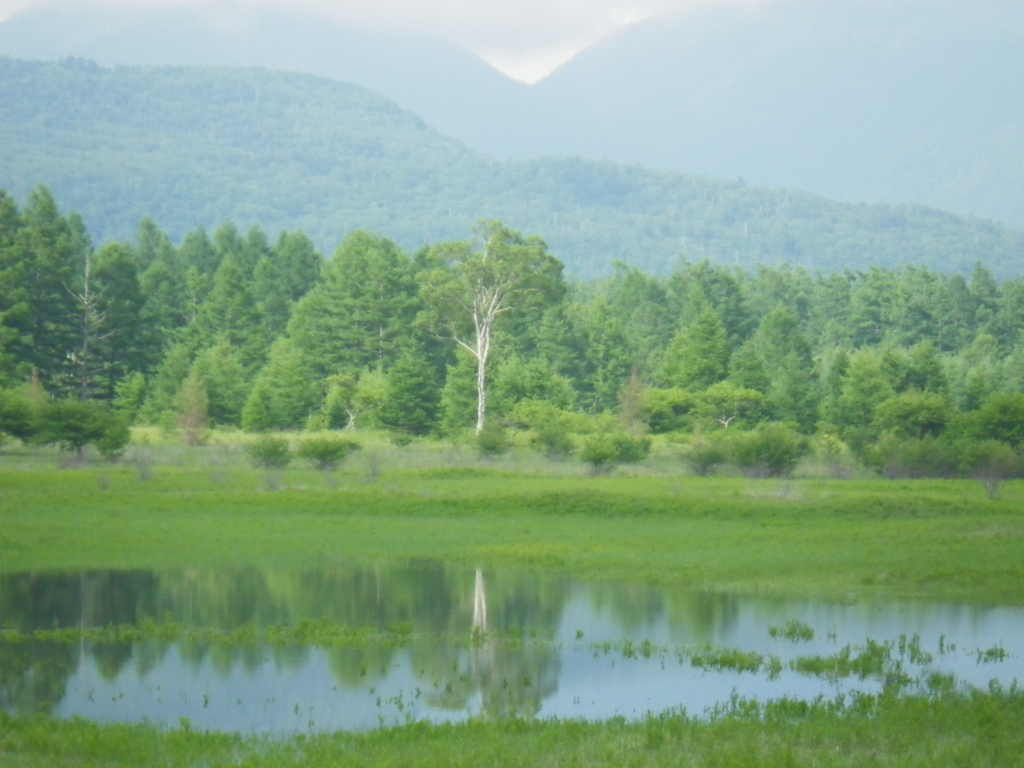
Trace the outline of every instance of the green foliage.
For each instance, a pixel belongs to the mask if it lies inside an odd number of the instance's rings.
[[[711,386],[697,397],[697,410],[705,426],[712,428],[722,428],[751,426],[761,420],[765,406],[765,396],[756,390],[739,387],[728,380]]]
[[[242,414],[241,425],[247,431],[284,430],[302,428],[310,413],[317,407],[320,394],[318,383],[307,361],[288,337],[280,337],[272,346],[266,363],[261,370],[251,391]]]
[[[951,478],[959,476],[962,462],[959,447],[951,441],[934,437],[912,438],[885,437],[876,444],[870,447],[864,456],[865,463],[889,478]]]
[[[339,373],[355,373],[366,367],[390,367],[401,353],[420,305],[411,261],[395,242],[358,229],[347,236],[323,271],[322,279],[297,303],[288,325],[288,333],[314,380],[320,380]]]
[[[507,430],[496,418],[486,421],[483,427],[476,435],[476,446],[481,455],[487,457],[494,457],[503,455],[509,451],[512,445]]]
[[[695,474],[702,477],[712,474],[718,466],[726,462],[729,457],[729,446],[722,432],[708,436],[701,434],[695,435],[688,445],[683,450],[683,458]]]
[[[935,437],[943,432],[949,420],[949,411],[948,400],[944,395],[911,389],[900,393],[878,404],[874,410],[873,424],[878,430],[892,434],[898,437],[910,437],[914,438]]]
[[[961,459],[961,469],[967,474],[982,483],[990,497],[994,499],[999,497],[1003,481],[1024,476],[1024,457],[1010,446],[995,440],[984,440],[976,442],[970,442],[962,446]]]
[[[653,434],[663,434],[685,429],[691,425],[693,415],[700,402],[699,398],[691,393],[677,388],[664,389],[651,387],[645,392],[643,414]]]
[[[782,477],[791,474],[802,457],[809,452],[808,440],[784,424],[770,423],[759,426],[756,430],[733,435],[730,440],[732,461],[746,474],[753,477]]]
[[[621,463],[636,463],[645,460],[650,453],[651,439],[645,436],[633,437],[623,433],[598,432],[587,437],[583,442],[579,457],[586,463],[590,464],[595,474],[604,472]]]
[[[270,435],[263,435],[250,440],[245,445],[245,450],[254,466],[266,469],[277,469],[286,467],[291,462],[292,456],[288,439],[280,436]]]
[[[396,432],[420,436],[430,433],[436,425],[440,405],[441,393],[435,372],[426,358],[425,351],[421,345],[414,345],[401,354],[387,376],[386,395],[379,409],[378,419],[384,427]]]
[[[182,383],[174,397],[174,406],[176,414],[176,424],[186,444],[192,446],[204,444],[207,438],[209,426],[209,399],[207,395],[205,386],[200,378],[193,373]]]
[[[730,350],[725,326],[714,310],[709,307],[702,311],[690,325],[679,331],[666,352],[659,377],[666,386],[686,390],[704,389],[724,379],[727,375]]]
[[[536,399],[521,400],[506,418],[506,422],[511,426],[531,432],[531,443],[542,448],[551,460],[565,459],[575,451],[575,444],[572,437],[575,419],[573,414],[558,408],[548,401]]]
[[[872,261],[889,266],[928,263],[941,270],[968,273],[977,259],[986,259],[1001,278],[1016,273],[1022,248],[1020,234],[998,225],[923,208],[842,204],[792,190],[773,191],[744,184],[573,158],[548,158],[499,163],[429,129],[420,119],[372,93],[343,83],[281,72],[215,68],[128,68],[83,70],[60,63],[2,61],[0,101],[6,106],[0,165],[19,198],[36,179],[45,179],[98,229],[113,238],[129,239],[141,219],[160,210],[164,226],[178,239],[197,221],[218,222],[230,216],[259,221],[268,232],[306,226],[314,243],[333,247],[337,233],[361,228],[388,233],[407,248],[458,237],[478,219],[498,213],[524,230],[541,234],[575,274],[587,278],[609,273],[615,260],[635,259],[633,266],[659,275],[671,271],[684,237],[688,255],[752,267],[789,255],[813,260],[813,269],[832,270]],[[264,102],[256,120],[245,96],[258,86]],[[186,188],[179,181],[183,166],[194,174]],[[731,339],[739,330],[723,315]],[[67,125],[75,125],[76,141],[67,140]]]
[[[6,434],[21,440],[26,440],[31,437],[34,430],[33,421],[34,416],[32,402],[24,392],[17,390],[6,390],[0,389],[0,434]]]
[[[308,437],[301,440],[295,453],[297,457],[319,470],[328,471],[337,469],[349,455],[360,447],[357,442],[336,435]]]
[[[96,448],[102,457],[110,461],[114,461],[122,456],[131,440],[130,422],[128,416],[122,413],[111,410],[102,435],[95,443]]]
[[[94,401],[81,401],[74,399],[46,401],[36,410],[32,436],[34,442],[44,445],[58,444],[65,451],[75,451],[80,454],[85,446],[92,443],[102,447],[103,455],[108,458],[115,457],[126,445],[130,436],[126,422],[104,404]]]
[[[970,419],[970,429],[977,438],[998,440],[1015,447],[1024,446],[1024,393],[999,393],[991,397]]]

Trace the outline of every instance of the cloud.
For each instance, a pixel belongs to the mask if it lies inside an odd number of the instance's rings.
[[[514,77],[531,83],[594,42],[624,26],[666,11],[677,11],[712,2],[751,2],[747,0],[436,0],[428,4],[419,0],[227,0],[236,11],[252,6],[276,6],[291,10],[297,10],[343,23],[425,33],[451,40],[476,53],[499,69]],[[146,7],[174,5],[213,6],[225,0],[62,0],[69,4]],[[0,19],[35,3],[31,0],[0,0]]]

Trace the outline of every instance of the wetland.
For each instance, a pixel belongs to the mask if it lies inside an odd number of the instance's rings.
[[[968,481],[757,481],[636,474],[595,478],[495,467],[396,466],[372,478],[357,464],[331,476],[290,469],[273,482],[250,468],[202,460],[141,471],[127,463],[57,470],[9,461],[0,482],[0,762],[12,765],[134,765],[627,764],[1014,765],[1024,750],[1024,652],[1024,487],[1013,481],[996,500]]]

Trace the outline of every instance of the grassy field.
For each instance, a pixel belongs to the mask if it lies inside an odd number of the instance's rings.
[[[321,473],[296,466],[273,472],[251,469],[236,450],[220,448],[156,451],[144,461],[57,468],[57,456],[9,455],[0,457],[0,569],[6,572],[49,569],[168,568],[255,564],[278,567],[344,560],[377,561],[427,557],[480,565],[511,565],[569,570],[576,576],[842,599],[870,595],[1022,605],[1024,596],[1024,482],[1007,483],[998,500],[989,499],[981,485],[971,481],[801,480],[748,480],[736,477],[699,478],[654,465],[591,478],[578,463],[552,464],[529,455],[486,464],[467,454],[414,447],[359,454],[337,473]]]
[[[0,571],[223,566],[295,567],[349,560],[385,562],[423,556],[480,565],[510,565],[564,570],[583,578],[638,581],[839,600],[878,596],[1024,606],[1024,482],[1007,483],[997,501],[971,481],[832,480],[813,477],[784,481],[689,477],[668,459],[594,478],[579,463],[549,463],[528,452],[485,463],[464,450],[432,444],[362,450],[335,474],[294,467],[274,472],[252,469],[235,446],[136,449],[122,464],[89,463],[61,467],[58,454],[12,451],[0,456]],[[762,707],[739,702],[707,721],[674,714],[631,723],[504,721],[437,726],[415,725],[362,735],[338,734],[275,741],[136,726],[111,726],[0,714],[0,764],[5,766],[366,765],[615,765],[1024,766],[1024,692],[1013,689],[862,699],[846,705],[783,703]]]

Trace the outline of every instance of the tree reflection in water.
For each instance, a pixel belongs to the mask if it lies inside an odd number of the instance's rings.
[[[785,653],[767,629],[796,617],[818,629],[817,648],[798,648],[800,653],[835,654],[842,643],[919,634],[933,645],[944,634],[947,646],[959,644],[968,669],[956,668],[956,674],[983,686],[989,673],[969,652],[1024,635],[1024,611],[959,605],[879,604],[840,605],[669,590],[634,584],[581,584],[553,574],[461,567],[435,562],[413,562],[398,566],[340,564],[302,571],[266,570],[17,574],[0,577],[0,630],[94,629],[118,625],[190,627],[178,642],[161,639],[159,630],[139,642],[87,642],[75,634],[69,642],[12,641],[0,634],[0,707],[8,711],[77,714],[103,719],[160,718],[172,725],[196,712],[155,710],[156,700],[168,701],[171,686],[180,700],[199,701],[208,727],[267,729],[292,732],[316,716],[327,710],[333,727],[373,728],[376,721],[401,722],[401,714],[442,719],[616,713],[619,707],[680,706],[680,697],[721,684],[727,697],[736,678],[717,678],[668,653],[673,675],[697,674],[699,678],[666,678],[665,663],[618,652],[616,641],[725,646],[769,654]],[[262,644],[259,630],[306,624],[365,630],[353,643],[336,646]],[[207,692],[212,701],[270,712],[274,700],[284,702],[271,719],[240,723],[237,711],[221,720],[206,710]],[[1024,679],[1024,661],[1012,656],[1002,677]],[[136,699],[115,713],[108,701],[125,690]],[[91,688],[107,691],[107,710],[92,708]],[[602,709],[601,696],[631,699]],[[582,697],[595,707],[585,713],[577,706]],[[229,642],[217,635],[233,630],[239,639]],[[718,700],[695,698],[698,707]]]

